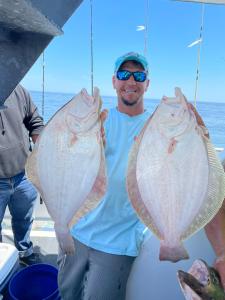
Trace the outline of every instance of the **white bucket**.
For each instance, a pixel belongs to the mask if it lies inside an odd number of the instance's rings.
[[[0,243],[0,293],[3,292],[4,288],[5,288],[14,272],[17,267],[18,263],[18,250],[13,245],[6,243]]]

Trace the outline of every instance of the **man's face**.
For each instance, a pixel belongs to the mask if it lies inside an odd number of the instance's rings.
[[[116,78],[116,74],[113,77],[113,86],[116,90],[118,98],[119,104],[119,105],[126,106],[129,110],[129,106],[132,107],[143,105],[143,96],[148,87],[149,83],[149,80],[147,79],[143,82],[139,82],[135,81],[133,76],[132,76],[127,80],[120,80]],[[126,61],[119,70],[126,70],[132,72],[140,71],[142,72],[144,71],[141,65],[133,63],[132,61]]]

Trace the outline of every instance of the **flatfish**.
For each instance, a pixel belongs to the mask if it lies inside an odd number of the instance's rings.
[[[106,191],[106,177],[104,149],[101,134],[101,125],[99,117],[101,102],[99,90],[95,87],[93,97],[89,95],[85,88],[55,114],[46,125],[34,146],[33,150],[27,161],[26,170],[28,177],[36,187],[45,203],[49,213],[55,223],[55,229],[57,238],[62,251],[66,253],[70,253],[74,251],[73,242],[69,232],[69,227],[76,223],[78,219],[95,207]]]
[[[140,134],[136,139],[129,155],[127,175],[127,188],[130,200],[140,219],[160,238],[160,260],[169,260],[175,262],[179,260],[188,258],[188,254],[183,245],[183,240],[196,232],[207,224],[217,212],[221,206],[225,195],[225,177],[223,169],[212,144],[205,135],[206,127],[199,126],[194,113],[189,107],[187,102],[180,89],[175,87],[175,98],[164,97],[151,118],[146,123]]]
[[[188,272],[185,272],[179,269],[177,273],[179,283],[182,291],[183,291],[186,300],[225,300],[225,291],[223,290],[219,275],[215,269],[211,267],[204,261],[199,259],[200,260],[195,260]]]

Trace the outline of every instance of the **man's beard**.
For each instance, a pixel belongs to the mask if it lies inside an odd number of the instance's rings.
[[[129,106],[133,106],[137,104],[139,100],[139,99],[133,102],[129,102],[129,101],[123,98],[121,98],[122,101],[124,105]]]

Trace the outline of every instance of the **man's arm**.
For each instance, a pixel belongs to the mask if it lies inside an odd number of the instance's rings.
[[[37,139],[39,135],[40,134],[35,134],[31,136],[31,138],[34,144],[35,144]]]
[[[223,205],[215,217],[205,226],[205,230],[207,237],[213,248],[217,256],[217,259],[215,260],[214,267],[216,268],[220,275],[222,284],[225,290],[225,199]],[[205,125],[201,117],[196,110],[193,105],[189,103],[189,107],[194,113],[195,114],[198,125],[205,127]],[[207,132],[205,136],[209,138],[209,134]],[[224,159],[223,166],[225,169],[225,161]]]
[[[29,133],[29,135],[32,139],[33,142],[35,142],[37,138],[35,136],[40,134],[43,129],[44,125],[43,121],[43,117],[38,113],[38,109],[32,100],[30,94],[25,88],[20,85],[20,96],[23,100],[25,108],[25,114],[24,119],[23,121],[25,126]]]
[[[223,205],[215,217],[206,225],[205,230],[207,236],[217,256],[217,258],[215,261],[214,266],[218,271],[220,275],[221,279],[224,288],[225,290],[225,199]]]
[[[207,236],[217,256],[216,261],[215,259],[214,267],[216,268],[220,275],[222,284],[225,291],[225,198],[222,206],[216,216],[206,225],[205,230]],[[223,168],[225,169],[225,159],[222,164],[223,164]]]

